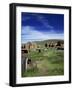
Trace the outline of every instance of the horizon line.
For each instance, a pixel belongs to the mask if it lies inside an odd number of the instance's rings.
[[[30,42],[37,42],[39,40],[39,41],[51,40],[65,40],[63,39],[50,39],[40,40],[39,39],[37,40],[33,41],[21,42],[21,44],[22,44]],[[34,40],[33,38],[32,40]],[[28,38],[28,40],[29,40],[29,39]]]

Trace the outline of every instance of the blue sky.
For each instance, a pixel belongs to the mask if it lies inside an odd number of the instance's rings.
[[[33,41],[37,41],[51,39],[64,39],[64,15],[62,14],[47,14],[39,13],[41,14],[37,13],[26,13],[22,12],[21,17],[21,39],[22,43],[32,42]]]

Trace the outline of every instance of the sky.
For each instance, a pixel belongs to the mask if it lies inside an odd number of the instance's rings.
[[[21,17],[21,42],[24,43],[35,41],[47,40],[52,39],[64,39],[64,15],[62,14],[51,14],[47,13],[49,14],[39,13],[28,13],[22,12]]]

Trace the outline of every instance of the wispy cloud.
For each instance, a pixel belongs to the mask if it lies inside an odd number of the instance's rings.
[[[51,39],[64,39],[64,35],[62,34],[60,34],[54,33],[54,30],[45,32],[46,33],[42,32],[39,31],[35,29],[37,28],[30,26],[23,26],[22,28],[21,37],[22,43],[26,43],[30,41],[32,42],[33,41],[37,41]]]
[[[48,29],[53,29],[54,27],[53,26],[48,23],[50,22],[46,19],[47,18],[43,16],[45,15],[37,14],[33,13],[35,14],[30,13],[32,14],[28,13],[30,14],[24,14],[23,19],[22,17],[22,22],[24,22],[28,21],[28,22],[33,20],[34,23],[37,21],[41,23],[41,27],[42,26]],[[25,17],[25,15],[26,15],[26,16]]]
[[[35,16],[36,16],[37,20],[41,22],[44,26],[48,28],[53,29],[54,27],[49,24],[48,20],[44,18],[44,16],[36,14],[32,14]]]

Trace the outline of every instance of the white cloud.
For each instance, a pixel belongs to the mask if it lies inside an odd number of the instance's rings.
[[[22,33],[21,37],[22,43],[25,43],[31,41],[37,41],[51,39],[63,39],[64,38],[63,34],[53,34],[55,33],[52,34],[48,32],[44,33],[36,30],[34,27],[30,26],[26,26],[22,27]]]

